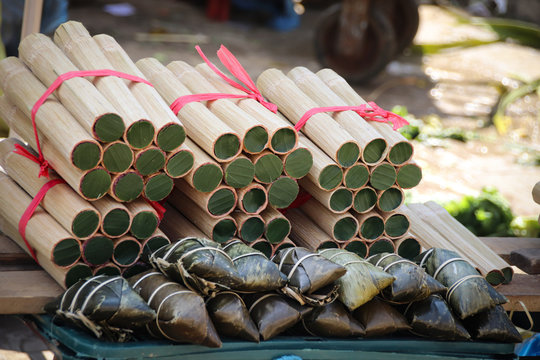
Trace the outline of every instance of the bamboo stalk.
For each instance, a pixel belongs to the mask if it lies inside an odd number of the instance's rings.
[[[337,189],[330,191],[326,191],[322,190],[308,178],[298,180],[300,186],[319,201],[322,204],[333,213],[340,214],[347,212],[352,207],[353,195],[351,191],[344,187],[338,187]]]
[[[265,223],[262,217],[258,215],[247,214],[243,212],[238,211],[231,214],[235,220],[237,224],[238,230],[238,237],[242,239],[245,243],[250,243],[262,237],[265,229]]]
[[[381,190],[377,191],[377,207],[380,211],[385,212],[391,212],[400,207],[403,203],[405,198],[404,193],[402,189],[396,186],[393,186],[385,190]]]
[[[335,189],[342,183],[343,177],[343,172],[341,168],[319,148],[304,136],[300,135],[299,138],[299,146],[307,148],[312,154],[313,162],[310,170],[306,177],[309,178],[322,189],[329,191]]]
[[[359,224],[359,234],[360,238],[371,242],[379,238],[383,235],[384,231],[384,221],[382,216],[374,211],[366,213],[357,215],[357,219]]]
[[[223,178],[223,172],[219,164],[210,157],[200,148],[187,137],[184,146],[193,153],[194,159],[193,169],[184,178],[191,186],[202,192],[208,192],[212,191],[219,186]]]
[[[298,147],[294,149],[294,150],[287,154],[281,155],[280,157],[283,163],[284,174],[294,179],[300,179],[305,177],[309,172],[313,164],[313,156],[310,150],[305,147]]]
[[[381,238],[374,241],[369,244],[368,252],[368,256],[371,256],[382,253],[393,253],[395,252],[395,248],[394,243],[390,240],[385,238]]]
[[[54,146],[47,138],[41,136],[40,141],[42,150],[45,158],[48,162],[68,184],[86,200],[96,200],[104,196],[107,192],[110,186],[111,180],[110,176],[106,170],[102,168],[98,168],[88,171],[82,171],[74,167]],[[33,149],[36,149],[36,145],[31,122],[26,120],[26,116],[15,106],[11,104],[5,96],[0,96],[0,116],[7,121],[10,128],[15,130]],[[38,176],[37,171],[33,176]]]
[[[110,185],[109,195],[117,201],[122,202],[128,202],[132,201],[136,199],[142,194],[144,187],[144,178],[135,171],[129,170],[123,173],[117,174],[112,178],[111,187]]]
[[[352,111],[335,112],[331,117],[346,130],[358,143],[363,150],[361,160],[367,164],[372,165],[376,164],[383,160],[387,151],[387,144],[385,139],[359,115]],[[346,102],[338,96],[314,73],[304,67],[296,67],[287,74],[302,91],[308,96],[319,106],[329,107],[330,106],[347,106]]]
[[[95,266],[102,265],[108,262],[111,258],[113,254],[113,241],[109,238],[101,234],[97,234],[82,243],[82,258],[84,262],[91,266]]]
[[[280,242],[287,237],[288,237],[291,231],[291,225],[288,219],[280,212],[271,206],[268,206],[261,214],[263,219],[266,224],[265,237],[271,244],[275,244]]]
[[[171,243],[170,239],[165,234],[165,233],[158,228],[153,235],[143,241],[141,245],[142,249],[141,259],[145,262],[149,263],[149,259],[152,253],[158,249]]]
[[[374,209],[378,199],[378,196],[376,190],[368,186],[365,186],[357,191],[354,195],[353,204],[353,209],[360,214],[366,213]]]
[[[222,165],[223,170],[224,174],[224,180],[226,184],[234,188],[242,188],[247,186],[253,181],[255,173],[255,166],[248,157],[241,155],[233,160],[227,163]]]
[[[63,286],[66,288],[70,287],[79,281],[79,280],[86,279],[92,276],[92,271],[91,267],[86,264],[79,262],[68,269],[65,275],[65,278]]]
[[[272,250],[273,252],[272,245],[265,239],[260,239],[247,244],[251,247],[261,252],[269,259],[272,255]]]
[[[347,242],[342,244],[341,248],[351,252],[354,253],[362,258],[366,257],[368,253],[368,245],[365,241],[358,238],[353,238]]]
[[[238,155],[241,150],[240,139],[238,135],[202,104],[197,102],[191,102],[182,107],[178,113],[186,130],[190,138],[215,159],[219,162],[229,161]],[[152,83],[167,103],[171,104],[179,97],[193,94],[174,76],[171,71],[161,64],[155,59],[148,58],[137,61],[136,65],[141,71]]]
[[[213,101],[207,102],[206,105],[211,111],[238,134],[239,134],[242,140],[242,149],[246,152],[252,154],[261,152],[267,147],[269,138],[267,129],[258,120],[247,113],[240,108],[233,102],[227,99],[220,99]],[[210,93],[217,93],[218,91],[206,78],[187,63],[180,61],[174,61],[166,66],[193,94]]]
[[[392,240],[394,240],[403,236],[409,231],[410,225],[410,221],[408,217],[404,214],[399,212],[395,212],[391,213],[383,213],[382,215],[384,222],[384,236]]]
[[[254,165],[255,171],[254,176],[255,180],[261,183],[265,184],[269,184],[273,182],[279,178],[283,172],[283,163],[281,159],[276,155],[269,151],[265,151],[256,155],[251,155],[251,159]]]
[[[334,240],[341,242],[349,240],[357,234],[359,225],[357,219],[349,213],[339,214],[333,213],[314,198],[310,198],[305,204],[301,206],[302,211],[323,229],[326,233],[331,235]]]
[[[268,129],[269,136],[270,140],[268,144],[271,151],[277,154],[285,154],[293,150],[296,146],[298,140],[297,133],[287,120],[285,121],[267,109],[255,99],[230,99],[234,102],[243,110],[257,120]],[[203,63],[196,66],[195,69],[201,73],[218,91],[226,93],[241,95],[246,95],[242,91],[233,87],[227,83],[206,64]]]
[[[321,247],[322,244],[332,240],[332,237],[323,230],[303,212],[299,209],[289,209],[285,214],[291,225],[291,231],[289,237],[297,246],[304,247],[312,251],[314,251]]]
[[[533,188],[532,191],[533,200],[538,204],[540,204],[540,181],[536,183]]]
[[[114,247],[112,259],[114,263],[122,268],[130,266],[137,262],[141,254],[141,244],[134,237],[128,236],[124,236],[120,238],[114,239]]]
[[[159,224],[159,218],[155,209],[143,199],[139,199],[125,204],[133,217],[130,228],[130,232],[136,239],[143,240],[151,236],[156,230]]]
[[[57,222],[76,237],[82,239],[90,237],[96,233],[99,227],[101,221],[101,217],[98,211],[89,203],[82,198],[66,184],[58,184],[50,189],[42,200],[41,205]],[[11,178],[28,193],[31,197],[35,197],[42,187],[50,180],[59,178],[52,173],[49,179],[35,176],[39,171],[39,165],[27,158],[13,152],[16,144],[23,146],[18,140],[11,138],[0,140],[0,167],[4,169]]]
[[[111,238],[116,238],[125,235],[129,230],[132,220],[132,215],[124,205],[114,200],[110,196],[106,196],[92,203],[100,213],[102,218],[100,230],[103,234]]]
[[[166,198],[172,191],[174,187],[174,182],[165,172],[159,172],[145,178],[144,183],[143,196],[147,199],[151,201],[160,201]]]
[[[266,186],[266,190],[268,195],[268,203],[278,209],[282,208],[286,208],[291,205],[298,195],[299,191],[299,187],[296,181],[290,177],[282,176],[270,184]]]
[[[336,241],[332,239],[328,239],[330,240],[324,241],[320,244],[316,250],[319,251],[319,250],[328,249],[330,248],[335,249],[339,248],[339,243]]]
[[[358,163],[349,168],[345,169],[344,174],[344,178],[343,182],[344,186],[351,190],[357,190],[367,185],[369,178],[370,173],[368,166],[362,163]]]
[[[237,208],[242,211],[248,214],[258,214],[267,208],[268,202],[268,196],[267,191],[265,187],[261,185],[256,183],[252,183],[252,184],[237,191],[237,195],[238,199]]]
[[[283,239],[280,243],[272,245],[272,256],[278,252],[284,249],[294,247],[296,246],[293,241],[288,238]]]
[[[370,167],[370,178],[369,182],[372,187],[378,190],[385,190],[391,187],[395,182],[397,177],[395,168],[389,162],[383,162],[375,166]]]
[[[89,170],[95,168],[102,159],[102,149],[99,143],[90,136],[56,98],[50,96],[39,109],[35,117],[36,127],[41,140],[43,135],[49,140],[62,156],[66,160],[81,170]],[[31,123],[30,119],[32,108],[36,102],[46,90],[41,83],[20,60],[14,57],[10,57],[0,61],[0,85],[6,95],[25,115],[21,120]]]
[[[420,254],[422,250],[422,248],[415,236],[410,233],[407,233],[402,237],[398,239],[394,240],[395,247],[396,249],[396,253],[402,257],[407,259],[412,260]]]
[[[400,165],[410,160],[413,154],[413,148],[411,143],[398,132],[393,130],[389,124],[372,121],[367,122],[385,138],[388,144],[389,151],[386,157],[389,162],[394,165]],[[340,76],[334,71],[330,69],[323,69],[315,74],[320,78],[333,90],[335,94],[339,96],[345,101],[347,105],[356,106],[367,103],[363,98],[359,96],[353,88]]]
[[[184,145],[182,145],[177,151],[171,152],[167,154],[166,162],[164,168],[165,173],[170,177],[174,179],[183,177],[187,175],[192,169],[194,164],[194,157],[193,152]]]
[[[175,187],[194,202],[201,208],[205,210],[210,216],[217,218],[230,214],[235,208],[237,201],[237,195],[235,190],[231,187],[222,185],[211,192],[205,193],[198,191],[192,187],[186,182],[181,179],[175,181]]]
[[[96,139],[103,142],[110,142],[120,139],[124,135],[125,127],[123,120],[114,107],[95,87],[90,81],[81,77],[77,77],[64,81],[54,94],[76,119],[83,128]],[[19,56],[42,83],[48,87],[62,74],[79,70],[53,42],[50,38],[42,34],[36,33],[28,36],[22,40],[19,46]]]
[[[131,93],[122,79],[111,76],[93,78],[93,82],[97,89],[111,102],[123,119],[126,126],[125,140],[132,148],[141,149],[149,146],[154,139],[155,133],[154,125],[148,119],[148,115]],[[81,23],[73,21],[68,21],[57,28],[54,35],[54,41],[75,65],[81,70],[90,70],[115,69],[112,65],[101,51],[95,40],[90,35],[86,29]]]
[[[108,263],[103,264],[93,269],[92,274],[94,276],[104,275],[109,276],[117,276],[121,275],[121,271],[119,267],[113,263],[112,262],[108,262]]]
[[[138,173],[143,176],[148,176],[154,174],[163,169],[166,160],[165,157],[165,153],[157,147],[150,146],[144,149],[137,151],[135,155],[133,166]]]
[[[176,208],[169,204],[164,205],[166,211],[162,220],[160,224],[160,228],[168,237],[174,241],[187,237],[193,237],[204,238],[207,236],[204,233],[176,209]]]
[[[134,159],[134,153],[128,145],[121,141],[117,141],[106,144],[103,149],[103,157],[102,164],[105,169],[110,173],[121,173],[126,171],[132,166]]]
[[[155,138],[155,144],[162,150],[167,152],[174,151],[180,147],[184,141],[186,136],[184,127],[165,102],[156,90],[152,87],[142,83],[131,82],[127,84],[132,94],[146,112],[157,130]],[[100,34],[93,37],[100,49],[111,64],[115,70],[134,75],[143,78],[145,77],[121,46],[117,42],[113,37],[105,34]]]
[[[350,167],[361,157],[361,150],[356,140],[345,130],[328,115],[324,113],[313,115],[303,128],[302,132],[316,144],[329,156],[339,164],[344,167]],[[280,70],[274,69],[268,69],[261,74],[257,80],[257,86],[268,99],[279,106],[280,110],[292,123],[296,124],[304,114],[305,112],[318,106],[295,85],[293,81],[286,77]]]
[[[418,185],[422,178],[422,171],[420,167],[414,162],[410,162],[401,165],[397,167],[397,171],[396,184],[400,187],[404,189],[409,189],[414,187]]]

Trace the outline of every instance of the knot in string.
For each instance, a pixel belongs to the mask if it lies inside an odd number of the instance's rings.
[[[38,177],[42,177],[43,176],[47,178],[49,178],[49,173],[48,169],[50,168],[48,161],[44,159],[43,155],[39,155],[37,156],[31,152],[29,151],[24,147],[18,144],[15,144],[15,148],[14,153],[21,155],[40,165],[40,169]]]

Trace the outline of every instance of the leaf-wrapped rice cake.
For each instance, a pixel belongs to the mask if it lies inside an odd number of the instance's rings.
[[[445,292],[446,288],[440,283],[434,279],[415,263],[396,254],[392,253],[382,253],[369,257],[367,260],[374,265],[380,267],[386,272],[392,275],[396,279],[393,283],[382,291],[381,295],[385,300],[396,303],[408,303],[421,300],[427,298],[432,294]]]
[[[493,341],[500,342],[518,343],[522,341],[522,337],[509,318],[502,306],[498,305],[493,308],[465,319],[465,325],[475,340]]]
[[[231,258],[242,280],[242,284],[236,287],[235,290],[254,292],[265,292],[275,290],[284,287],[287,282],[286,276],[280,272],[276,264],[268,259],[263,253],[246,245],[239,240],[235,240],[224,246],[223,249]]]
[[[346,250],[340,249],[325,249],[318,252],[320,255],[336,263],[341,265],[347,269],[347,273],[335,282],[339,285],[338,292],[338,298],[351,312],[369,301],[379,294],[381,290],[391,285],[394,280],[394,277],[355,254]]]
[[[353,316],[364,325],[366,333],[366,337],[375,337],[387,335],[397,332],[410,330],[411,328],[404,316],[389,304],[376,297],[370,301],[357,309],[353,312]]]
[[[122,342],[130,339],[134,329],[141,327],[155,319],[156,314],[138,294],[131,288],[126,280],[119,276],[110,276],[100,275],[95,277],[80,281],[73,285],[54,301],[46,305],[45,310],[50,313],[54,313],[69,322],[91,331],[96,337],[118,342]]]
[[[242,298],[236,293],[229,291],[225,291],[217,294],[212,298],[208,299],[206,304],[208,312],[216,329],[220,335],[235,338],[243,339],[255,342],[259,342],[259,332],[250,315]]]
[[[448,288],[446,299],[454,312],[462,319],[471,316],[489,309],[497,305],[506,303],[507,299],[493,288],[478,272],[468,261],[460,257],[456,252],[449,250],[437,248],[433,248],[418,257],[420,260],[420,266],[425,266],[427,272],[442,284]]]
[[[342,266],[326,259],[318,254],[301,247],[291,247],[279,251],[272,259],[277,264],[280,271],[287,275],[288,283],[286,287],[280,289],[283,293],[298,301],[301,304],[308,304],[314,306],[321,306],[330,303],[336,299],[338,286],[334,282],[346,273],[346,269]]]
[[[471,337],[463,325],[453,314],[450,308],[443,298],[439,295],[432,295],[427,298],[410,304],[406,309],[404,314],[412,328],[411,332],[419,336],[440,340],[450,340],[454,341],[465,340],[469,340]]]
[[[187,237],[177,242],[163,247],[155,251],[150,257],[150,263],[170,278],[176,281],[184,284],[190,289],[204,295],[208,295],[220,290],[229,290],[237,287],[241,285],[242,281],[230,257],[221,248],[218,243],[205,239],[191,237]]]
[[[171,341],[204,345],[210,347],[221,347],[221,341],[205,307],[204,299],[198,294],[175,282],[171,281],[161,273],[152,270],[130,277],[129,281],[132,286],[151,307],[156,310],[156,320],[146,324],[146,329],[150,335],[159,338],[165,338]]]
[[[278,335],[295,325],[301,319],[301,314],[293,307],[280,295],[276,293],[268,293],[266,294],[251,294],[244,297],[249,312],[259,331],[260,336],[264,340],[268,340]]]

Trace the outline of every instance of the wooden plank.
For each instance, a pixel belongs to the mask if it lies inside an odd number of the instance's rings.
[[[23,270],[30,269],[35,270],[39,270],[40,268],[30,256],[13,241],[4,234],[0,234],[0,271]]]
[[[536,248],[540,248],[540,238],[536,238],[498,237],[480,237],[479,239],[482,241],[506,261],[509,262],[510,258],[510,253],[515,250],[520,249]]]
[[[540,275],[519,274],[515,274],[512,281],[508,284],[498,286],[497,290],[508,298],[509,302],[504,305],[505,310],[510,310],[523,311],[523,307],[518,301],[522,301],[530,312],[536,312],[540,311]]]
[[[540,274],[540,248],[527,248],[525,249],[520,249],[512,251],[510,255],[510,259],[512,264],[518,267],[524,271],[529,274]]]

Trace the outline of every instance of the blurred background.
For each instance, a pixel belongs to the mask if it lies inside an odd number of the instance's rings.
[[[287,71],[296,66],[304,66],[314,71],[324,67],[331,67],[353,82],[356,90],[366,99],[406,117],[411,124],[400,131],[414,142],[416,160],[423,169],[423,180],[419,186],[408,192],[408,201],[439,200],[455,216],[480,236],[519,235],[539,238],[538,207],[532,200],[531,189],[540,177],[540,0],[452,0],[426,1],[404,0],[264,0],[133,0],[124,2],[97,0],[44,0],[41,31],[50,35],[60,23],[69,19],[82,21],[91,34],[107,33],[114,36],[134,60],[153,56],[166,64],[173,60],[183,60],[193,65],[203,62],[193,48],[198,43],[214,63],[220,63],[214,54],[222,43],[231,50],[254,79],[265,69],[272,67]],[[2,0],[2,39],[7,56],[17,54],[24,0]],[[0,136],[7,136],[8,129],[0,121]]]

